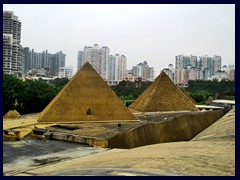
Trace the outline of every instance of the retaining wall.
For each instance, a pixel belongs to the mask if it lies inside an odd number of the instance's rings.
[[[131,131],[116,135],[108,140],[108,148],[132,148],[147,145],[159,143],[170,142],[183,141],[187,141],[191,139],[199,133],[215,122],[217,120],[224,115],[223,110],[215,110],[217,111],[212,111],[200,112],[194,115],[189,114],[187,115],[180,115],[169,121],[162,122],[156,123],[149,123],[139,127]]]

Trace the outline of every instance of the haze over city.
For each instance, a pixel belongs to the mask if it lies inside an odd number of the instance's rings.
[[[189,55],[202,56],[206,55],[211,56],[218,55],[222,57],[222,65],[235,64],[235,4],[193,4],[189,5],[185,4],[120,4],[116,5],[110,4],[45,4],[3,4],[3,10],[14,11],[14,14],[19,17],[22,24],[21,43],[23,47],[29,47],[38,52],[46,50],[52,53],[55,53],[62,50],[66,55],[66,65],[74,67],[74,74],[77,69],[77,59],[78,51],[83,49],[86,46],[91,46],[98,43],[100,47],[104,46],[108,46],[112,55],[118,54],[127,56],[127,69],[130,69],[140,62],[147,61],[150,67],[154,67],[155,77],[159,74],[161,70],[171,64],[175,65],[175,56],[180,54]]]

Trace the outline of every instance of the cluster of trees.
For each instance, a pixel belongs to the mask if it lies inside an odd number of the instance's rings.
[[[3,77],[3,112],[4,114],[10,110],[14,110],[13,109],[17,110],[20,114],[24,114],[38,112],[42,111],[61,89],[67,81],[64,81],[64,83],[60,83],[56,86],[50,83],[44,82],[46,81],[40,80],[35,81],[29,80],[24,81],[20,79],[19,79],[13,75],[9,74],[4,74]]]
[[[50,80],[49,82],[54,85],[54,86],[58,88],[58,92],[59,91],[65,86],[66,83],[67,85],[68,80],[69,82],[68,78],[64,77],[66,78],[55,78],[54,80]]]
[[[235,81],[223,80],[219,82],[218,80],[210,81],[199,80],[195,81],[191,80],[188,82],[188,86],[184,91],[188,92],[191,97],[199,104],[204,104],[210,96],[216,99],[219,98],[217,99],[225,98],[226,96],[230,97],[235,96]]]
[[[111,86],[112,90],[119,96],[121,100],[133,100],[137,98],[137,97],[152,83],[148,81],[146,82],[140,81],[130,82],[132,81],[128,81],[122,80],[124,81],[119,82],[119,84],[114,86]]]
[[[4,74],[3,79],[3,110],[4,114],[10,110],[16,109],[20,114],[24,114],[37,112],[41,112],[50,102],[65,85],[69,79],[65,78],[60,79],[58,78],[48,83],[42,80],[35,80],[37,81],[28,80],[24,81],[19,79],[13,75],[8,74]],[[199,104],[204,104],[211,95],[214,98],[220,98],[224,96],[235,96],[235,81],[230,81],[224,80],[219,82],[217,81],[207,81],[200,80],[196,81],[189,81],[187,88],[181,90],[187,93]],[[111,87],[114,92],[119,96],[121,100],[135,100],[152,82],[135,81],[135,82],[126,81],[122,81],[117,85]],[[127,105],[128,105],[132,102],[128,102]]]

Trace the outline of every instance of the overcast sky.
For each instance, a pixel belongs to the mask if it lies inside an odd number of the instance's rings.
[[[22,46],[31,48],[38,52],[46,50],[50,53],[55,53],[62,50],[66,55],[66,65],[74,66],[74,72],[76,71],[78,50],[83,50],[84,46],[91,46],[98,43],[100,47],[104,46],[108,46],[112,55],[118,54],[127,56],[127,69],[131,69],[135,65],[146,60],[150,66],[154,67],[155,72],[155,76],[159,75],[160,71],[171,63],[175,66],[175,56],[180,54],[202,56],[206,55],[211,56],[218,55],[222,57],[222,65],[235,64],[235,4],[224,4],[220,5],[216,4],[194,4],[190,5],[184,4],[178,4],[174,5],[170,4],[141,4],[143,5],[131,4],[110,5],[104,4],[95,5],[73,4],[15,4],[3,4],[3,9],[13,11],[19,18],[22,23],[22,29],[21,42]]]

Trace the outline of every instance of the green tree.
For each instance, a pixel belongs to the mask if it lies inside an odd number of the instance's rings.
[[[146,81],[147,82],[141,81],[136,81],[134,82],[122,80],[118,85],[112,86],[113,91],[120,97],[133,97],[131,98],[135,99],[148,87],[151,83],[152,82]]]
[[[28,95],[26,99],[25,106],[25,113],[29,113],[38,112],[42,111],[51,101],[56,95],[58,92],[57,88],[51,84],[48,83],[44,81],[40,80],[36,81],[28,80],[26,82],[26,92]]]
[[[193,81],[192,80],[188,82],[188,87],[185,89],[190,95],[197,103],[203,103],[207,100],[209,96],[216,97],[231,96],[235,96],[235,81],[232,81],[226,80],[225,79],[219,82],[218,80],[208,81],[201,80]]]
[[[15,110],[20,110],[22,105],[24,101],[24,93],[25,95],[24,89],[25,87],[24,82],[13,75],[11,74],[5,74],[4,72],[3,77],[3,112],[4,114],[10,110],[17,109]]]
[[[39,112],[43,110],[48,104],[54,98],[58,92],[58,88],[53,85],[42,80],[38,80],[34,81],[30,80],[23,81],[19,79],[13,75],[8,74],[4,74],[3,79],[3,108],[4,114],[10,110],[16,109],[20,114],[32,113],[35,112]]]

